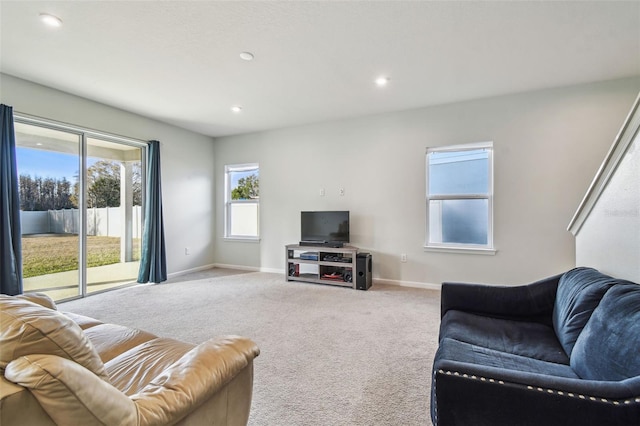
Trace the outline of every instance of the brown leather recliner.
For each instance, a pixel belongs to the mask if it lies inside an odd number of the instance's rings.
[[[54,302],[44,295],[31,294],[16,297],[0,295],[0,422],[2,426],[21,425],[247,425],[252,397],[253,375],[253,360],[260,352],[251,340],[236,336],[226,336],[212,339],[199,345],[190,344],[113,324],[106,324],[88,317],[57,311]]]

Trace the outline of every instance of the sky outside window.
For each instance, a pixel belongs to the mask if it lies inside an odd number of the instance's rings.
[[[75,181],[78,174],[79,166],[79,159],[77,154],[70,154],[44,150],[20,147],[16,147],[16,156],[17,166],[20,175],[29,175],[33,178],[36,177],[60,179],[65,178],[70,181]],[[89,167],[97,161],[96,159],[88,158],[87,165]],[[73,175],[69,175],[70,170],[74,171]]]

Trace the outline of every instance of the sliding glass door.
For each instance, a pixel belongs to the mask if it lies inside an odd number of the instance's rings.
[[[108,289],[118,284],[136,281],[139,269],[141,229],[142,221],[142,148],[90,137],[87,142],[86,202],[87,236],[86,242],[87,250],[87,293]]]
[[[79,234],[80,225],[78,208],[79,204],[77,179],[80,168],[81,134],[15,122],[17,164],[19,177],[19,190],[21,213],[23,264],[23,284],[25,292],[39,291],[47,293],[55,300],[77,297],[83,293],[80,284],[80,268],[81,250]]]
[[[55,300],[62,300],[135,282],[138,274],[143,216],[144,182],[146,144],[136,141],[27,117],[16,117],[16,152],[20,185],[24,292],[45,292]]]

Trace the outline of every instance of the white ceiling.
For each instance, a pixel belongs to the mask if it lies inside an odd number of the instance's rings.
[[[1,1],[0,5],[1,41],[1,72],[52,87],[215,137],[414,108],[523,91],[640,75],[640,1],[459,2],[455,1],[307,1]],[[43,11],[59,16],[65,23],[59,30],[45,27],[37,17]],[[373,80],[383,73],[392,79],[386,88],[375,87]],[[238,58],[241,51],[252,51],[256,58],[249,63]],[[230,111],[231,105],[243,105],[240,115]]]

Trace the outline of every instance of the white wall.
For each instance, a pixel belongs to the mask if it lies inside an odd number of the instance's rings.
[[[437,283],[447,280],[476,281],[498,283],[521,283],[566,270],[575,265],[574,240],[565,229],[639,90],[640,78],[629,79],[521,94],[217,139],[213,143],[211,138],[6,75],[0,74],[0,102],[13,106],[15,111],[145,140],[156,139],[162,142],[163,190],[169,273],[201,267],[213,263],[245,266],[267,270],[284,270],[284,244],[299,241],[299,211],[306,210],[350,209],[352,217],[352,243],[374,255],[374,276],[379,279],[410,283]],[[424,155],[425,147],[493,140],[495,149],[495,256],[424,252]],[[261,193],[261,239],[259,243],[223,241],[223,180],[224,164],[260,163]],[[399,253],[408,253],[408,263],[399,263]],[[345,187],[345,196],[338,196],[338,188]],[[185,257],[184,248],[189,247],[192,254]],[[321,188],[327,191],[323,198],[318,194]]]
[[[214,176],[213,161],[214,153],[212,139],[192,132],[134,114],[0,73],[0,102],[12,106],[14,111],[142,140],[156,139],[161,142],[163,206],[168,268],[169,273],[180,272],[212,264],[214,259],[214,248],[212,242],[214,219]],[[185,246],[190,248],[191,256],[185,256]]]
[[[582,226],[576,236],[576,263],[580,266],[592,266],[610,275],[640,283],[640,134],[636,134],[635,138]]]
[[[351,210],[351,243],[373,254],[374,278],[403,283],[439,283],[443,281],[467,281],[511,284],[528,282],[575,267],[575,240],[565,229],[640,88],[640,78],[635,78],[512,95],[474,101],[215,139],[216,187],[216,263],[248,266],[265,270],[284,270],[284,245],[299,241],[300,210]],[[425,147],[493,140],[495,152],[495,256],[425,252],[423,248],[425,235]],[[223,183],[224,164],[260,163],[261,217],[261,240],[258,244],[223,240]],[[407,253],[408,263],[400,263],[400,253]],[[340,187],[345,188],[345,196],[337,195]],[[327,195],[319,196],[323,187]]]

